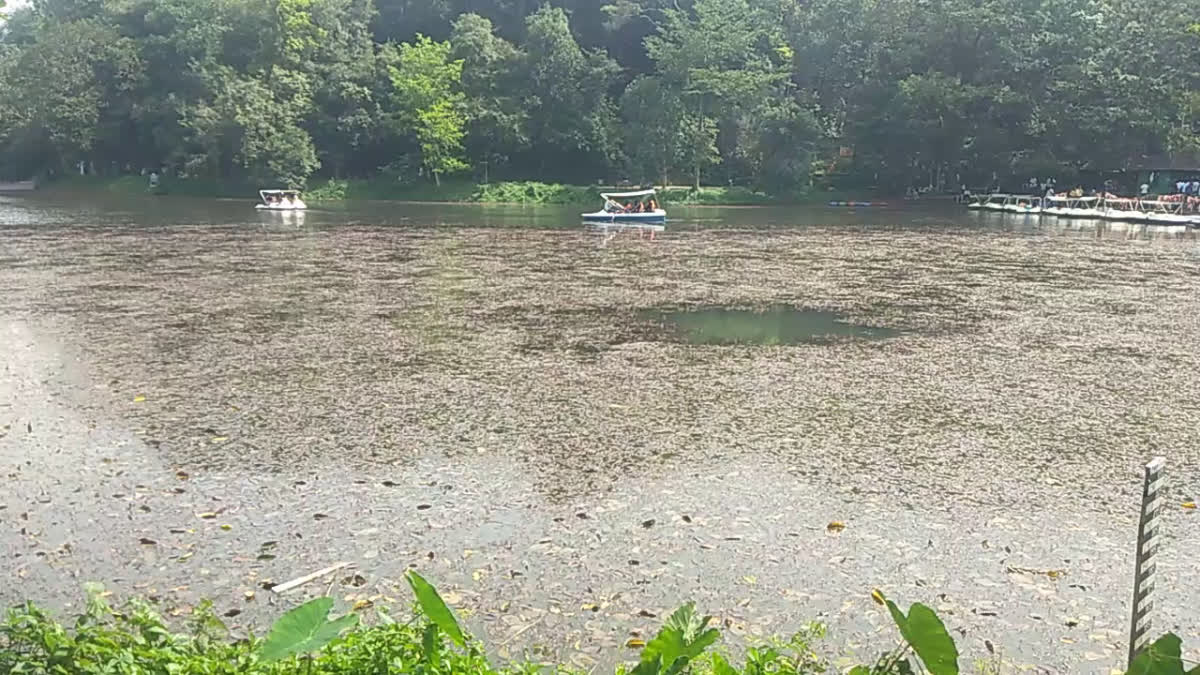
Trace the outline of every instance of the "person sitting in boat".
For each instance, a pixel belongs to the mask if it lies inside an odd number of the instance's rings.
[[[658,204],[655,199],[651,198],[649,206],[651,211],[657,211],[659,208]]]
[[[623,209],[623,213],[632,213],[633,211],[632,202],[628,202],[624,205]]]

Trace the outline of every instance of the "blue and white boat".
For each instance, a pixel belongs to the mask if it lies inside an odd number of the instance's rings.
[[[651,189],[639,191],[618,193],[602,193],[604,204],[601,211],[581,214],[584,221],[589,222],[628,223],[666,223],[666,212],[662,208],[640,211],[633,209],[626,209],[620,200],[638,200],[644,203],[645,199],[656,196],[656,190]]]

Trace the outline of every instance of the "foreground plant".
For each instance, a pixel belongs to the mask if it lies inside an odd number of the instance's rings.
[[[264,639],[231,640],[226,628],[207,603],[195,610],[187,634],[174,634],[147,604],[134,602],[118,612],[109,606],[98,588],[90,588],[86,609],[69,629],[32,604],[11,609],[0,627],[0,673],[28,675],[174,674],[217,675],[382,675],[393,673],[424,675],[530,675],[547,671],[544,664],[519,663],[495,667],[489,661],[482,646],[467,634],[433,585],[413,571],[406,576],[415,598],[418,612],[413,620],[402,624],[381,610],[378,624],[364,627],[355,613],[331,619],[332,598],[316,598],[280,616]],[[822,626],[812,625],[787,642],[749,648],[739,667],[725,654],[713,649],[721,635],[709,616],[701,616],[690,602],[672,614],[655,637],[645,644],[635,665],[617,668],[617,675],[812,675],[837,672],[811,648],[824,634]],[[888,610],[900,633],[900,644],[873,663],[850,669],[851,675],[959,675],[959,652],[944,624],[932,609],[917,602],[906,613],[877,590],[872,597]],[[1167,634],[1138,656],[1128,675],[1200,675],[1200,667],[1185,670],[1179,637]],[[553,671],[563,675],[579,672],[569,667],[555,667]]]

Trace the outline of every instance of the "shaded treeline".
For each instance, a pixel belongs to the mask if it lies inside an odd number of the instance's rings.
[[[779,193],[798,191],[829,175],[844,183],[886,187],[988,182],[993,175],[1123,169],[1149,156],[1195,152],[1200,142],[1200,10],[1176,0],[611,0],[186,0],[37,0],[10,11],[0,44],[0,172],[10,177],[74,171],[80,161],[102,173],[163,167],[173,175],[301,184],[312,176],[367,177],[413,182],[453,175],[579,182],[625,178],[639,182],[738,183]]]

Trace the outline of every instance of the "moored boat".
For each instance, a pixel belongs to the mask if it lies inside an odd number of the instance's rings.
[[[977,195],[974,201],[968,204],[967,208],[974,210],[987,210],[998,211],[1003,209],[1003,205],[1008,196],[1007,194],[999,193],[984,195]]]
[[[1042,198],[1030,195],[1008,195],[1003,203],[1002,209],[1007,212],[1022,214],[1037,215],[1041,214],[1043,209],[1042,204]]]
[[[630,223],[666,223],[666,211],[657,205],[655,189],[650,189],[630,192],[616,193],[601,193],[605,203],[600,211],[580,214],[584,221],[591,222]],[[643,207],[640,211],[630,202],[628,208],[617,200],[637,200]],[[646,198],[650,198],[651,208],[645,208]]]
[[[1142,209],[1137,198],[1106,197],[1100,209],[1102,213],[1101,218],[1105,220],[1122,222],[1137,223],[1147,221],[1147,215]]]
[[[1156,200],[1139,200],[1139,206],[1145,217],[1146,222],[1159,225],[1189,225],[1193,223],[1193,216],[1184,214],[1184,203],[1180,201]]]

